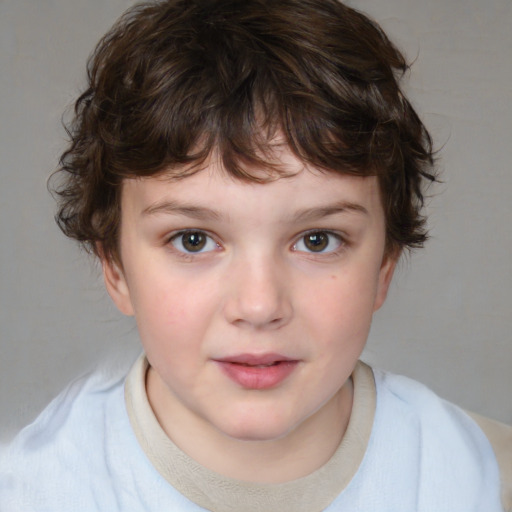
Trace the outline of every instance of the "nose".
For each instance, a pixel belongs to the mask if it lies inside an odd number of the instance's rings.
[[[252,258],[241,261],[236,266],[232,266],[229,275],[229,293],[224,306],[225,316],[228,322],[242,328],[263,329],[276,329],[285,325],[290,321],[293,311],[290,284],[285,271],[275,258],[269,258],[256,260]]]

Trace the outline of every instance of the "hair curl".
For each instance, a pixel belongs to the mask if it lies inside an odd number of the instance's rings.
[[[99,43],[88,62],[88,88],[76,101],[74,118],[69,128],[70,144],[62,156],[56,175],[62,177],[55,189],[60,204],[56,219],[63,232],[97,254],[117,258],[121,186],[123,179],[175,172],[178,177],[197,171],[215,150],[226,170],[241,179],[261,181],[261,173],[251,173],[251,169],[267,169],[269,179],[281,172],[268,157],[270,140],[279,133],[294,154],[305,163],[330,172],[378,177],[386,216],[388,251],[422,246],[427,237],[422,209],[424,184],[435,180],[431,138],[398,84],[409,65],[377,24],[336,0],[167,0],[140,4],[127,11]]]

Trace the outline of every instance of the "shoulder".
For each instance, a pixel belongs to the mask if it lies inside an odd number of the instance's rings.
[[[470,417],[476,422],[489,440],[497,459],[500,470],[502,491],[502,501],[507,512],[512,511],[512,426],[504,424],[474,413],[469,412]]]
[[[109,402],[115,401],[117,395],[122,395],[123,379],[119,377],[113,377],[101,372],[95,372],[77,379],[68,385],[43,411],[34,422],[23,429],[14,439],[11,445],[12,450],[25,448],[29,450],[39,449],[52,445],[69,436],[75,436],[90,435],[91,429],[85,426],[98,423],[107,412]]]
[[[467,503],[465,510],[483,510],[484,508],[474,508],[478,503],[487,510],[499,510],[500,476],[497,461],[489,440],[473,419],[458,407],[442,399],[425,386],[411,379],[374,369],[377,397],[375,431],[379,446],[387,443],[390,448],[380,448],[386,457],[396,457],[403,462],[404,467],[415,468],[418,492],[427,495],[428,489],[436,489],[436,494],[455,504]],[[493,509],[493,499],[497,503]]]
[[[108,478],[108,468],[106,462],[108,452],[105,447],[116,431],[120,440],[124,422],[123,379],[98,373],[74,381],[50,403],[34,422],[23,429],[3,451],[0,463],[0,510],[38,510],[38,504],[45,509],[63,510],[73,505],[65,502],[64,496],[86,503],[88,498],[79,494],[93,478]],[[74,488],[74,496],[66,491]],[[58,502],[62,498],[64,503]]]

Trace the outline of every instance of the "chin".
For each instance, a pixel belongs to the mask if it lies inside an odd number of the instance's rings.
[[[230,423],[227,425],[222,425],[219,429],[227,436],[234,439],[242,441],[271,441],[280,439],[286,437],[293,429],[288,422],[276,418],[272,419],[260,417],[256,418],[245,418],[236,423]]]

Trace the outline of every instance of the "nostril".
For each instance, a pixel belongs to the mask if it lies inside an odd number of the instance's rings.
[[[230,281],[229,290],[223,307],[226,319],[232,324],[240,327],[263,328],[276,328],[286,323],[291,314],[291,297],[289,292],[288,281],[282,273],[278,274],[274,260],[262,264],[258,259],[255,264],[253,260],[244,260],[247,264],[238,266]]]

